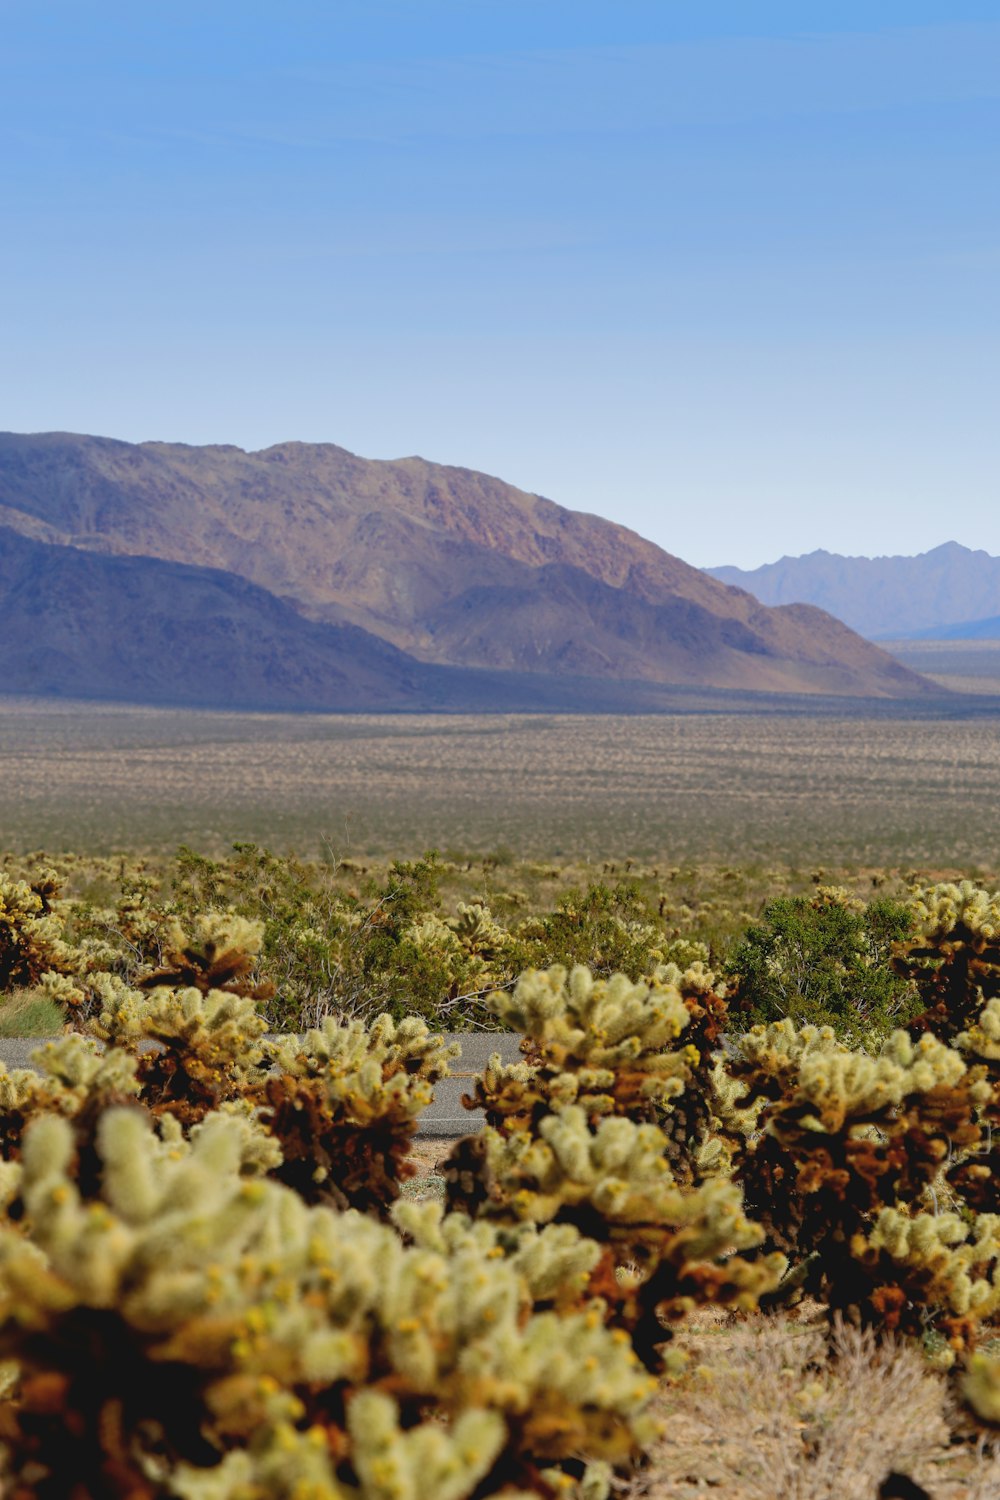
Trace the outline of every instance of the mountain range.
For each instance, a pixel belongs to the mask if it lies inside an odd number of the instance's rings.
[[[0,435],[0,590],[5,616],[4,687],[9,691],[267,708],[657,707],[676,687],[917,699],[941,692],[833,618],[808,604],[768,607],[609,521],[569,510],[483,474],[414,459],[367,461],[331,444],[284,443],[260,452],[57,434]]]
[[[747,590],[763,603],[774,606],[805,602],[827,611],[871,640],[1000,638],[1000,559],[982,550],[972,550],[952,541],[915,556],[851,557],[820,550],[798,557],[786,557],[751,571],[725,565],[706,570],[715,579]]]

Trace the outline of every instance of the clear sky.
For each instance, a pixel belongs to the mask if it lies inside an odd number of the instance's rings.
[[[563,503],[626,523],[691,562],[751,565],[820,547],[851,553],[918,552],[950,538],[1000,554],[1000,3],[996,0],[797,0],[47,0],[0,0],[0,428],[262,446],[290,438],[335,442],[372,458],[413,454],[488,471]]]

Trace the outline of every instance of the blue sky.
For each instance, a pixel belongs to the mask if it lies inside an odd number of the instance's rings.
[[[334,442],[371,457],[421,455],[488,471],[568,505],[624,522],[695,564],[755,564],[819,547],[852,553],[917,552],[951,538],[1000,554],[1000,301],[1000,4],[698,0],[240,0],[114,0],[0,0],[0,427],[262,446],[288,438]]]

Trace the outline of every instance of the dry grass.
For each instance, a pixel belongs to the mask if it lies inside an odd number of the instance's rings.
[[[59,1033],[65,1022],[65,1011],[61,1006],[32,989],[27,989],[0,996],[0,1037],[9,1038],[38,1037],[49,1037]]]
[[[1000,1458],[984,1448],[952,1441],[949,1391],[943,1378],[929,1369],[918,1349],[891,1342],[878,1343],[871,1334],[838,1327],[828,1350],[823,1334],[794,1321],[774,1318],[750,1323],[722,1325],[685,1340],[691,1359],[690,1371],[663,1397],[664,1436],[649,1465],[630,1488],[630,1500],[692,1500],[712,1494],[731,1500],[876,1500],[889,1475],[903,1476],[935,1500],[996,1500],[1000,1493]],[[897,1483],[891,1495],[920,1494],[920,1489],[908,1491]]]
[[[567,716],[277,716],[19,703],[9,700],[0,714],[0,822],[9,848],[171,848],[183,841],[210,852],[244,838],[306,853],[407,855],[431,846],[486,851],[505,844],[517,854],[598,860],[612,858],[885,866],[903,862],[975,869],[992,864],[1000,841],[1000,740],[993,720],[920,721],[702,714],[624,718]]]
[[[420,1201],[443,1198],[444,1180],[439,1171],[454,1143],[448,1138],[415,1140],[410,1153],[410,1158],[417,1168],[416,1174],[403,1185],[403,1196]]]

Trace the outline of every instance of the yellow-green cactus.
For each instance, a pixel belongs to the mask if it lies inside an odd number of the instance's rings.
[[[589,1283],[611,1306],[611,1320],[628,1329],[649,1368],[658,1367],[656,1348],[667,1337],[660,1319],[677,1319],[701,1303],[716,1302],[750,1308],[777,1284],[787,1265],[783,1255],[745,1259],[739,1252],[755,1249],[764,1239],[763,1231],[744,1216],[740,1188],[721,1180],[710,1180],[695,1190],[681,1188],[670,1173],[660,1129],[619,1118],[604,1119],[593,1129],[580,1108],[568,1108],[542,1119],[535,1137],[525,1131],[505,1138],[488,1126],[482,1137],[458,1147],[447,1165],[450,1201],[477,1214],[517,1223],[570,1224],[607,1248]]]
[[[193,988],[205,993],[220,991],[257,1000],[269,998],[275,993],[272,984],[254,982],[253,971],[263,942],[264,922],[231,912],[215,910],[199,914],[186,926],[174,917],[167,925],[163,943],[163,964],[137,981],[142,989],[153,989],[163,986],[181,989]]]
[[[36,1068],[9,1071],[0,1064],[0,1153],[6,1159],[17,1158],[26,1124],[37,1115],[54,1113],[73,1120],[78,1149],[86,1151],[92,1147],[94,1130],[101,1110],[111,1104],[119,1104],[138,1096],[135,1059],[116,1048],[102,1052],[93,1041],[71,1034],[35,1050],[31,1056]]]
[[[980,1011],[988,1001],[1000,996],[1000,892],[989,893],[968,880],[957,884],[945,883],[914,892],[910,905],[915,930],[895,960],[895,968],[915,984],[927,1008],[911,1025],[912,1030],[929,1029],[946,1041],[976,1025]]]
[[[874,1273],[868,1259],[878,1258],[869,1237],[878,1214],[902,1204],[931,1206],[948,1186],[943,1175],[955,1156],[975,1147],[981,1136],[979,1112],[990,1093],[978,1072],[968,1070],[962,1054],[925,1032],[915,1039],[901,1031],[892,1034],[876,1057],[851,1051],[814,1031],[795,1034],[783,1022],[743,1038],[732,1070],[748,1087],[746,1098],[768,1101],[754,1124],[758,1133],[737,1151],[737,1176],[745,1188],[749,1210],[766,1226],[771,1243],[794,1257],[801,1273],[787,1287],[811,1292],[850,1316],[895,1326],[903,1279],[886,1262]]]
[[[266,1046],[274,1070],[254,1095],[264,1110],[269,1128],[281,1145],[284,1161],[278,1175],[309,1201],[330,1200],[337,1205],[381,1212],[397,1196],[401,1184],[413,1171],[409,1156],[420,1113],[432,1100],[434,1083],[446,1074],[460,1047],[429,1031],[422,1019],[411,1017],[397,1023],[383,1014],[369,1028],[357,1020],[340,1026],[331,1016],[302,1040],[287,1037]]]
[[[81,1103],[88,1094],[138,1096],[139,1086],[136,1077],[136,1059],[119,1048],[100,1049],[92,1040],[71,1034],[33,1050],[31,1060],[46,1079],[74,1093]]]
[[[174,989],[163,986],[144,994],[111,979],[100,986],[103,1009],[90,1028],[95,1035],[119,1046],[137,1047],[141,1041],[156,1044],[139,1055],[138,1072],[144,1104],[155,1113],[174,1113],[184,1124],[191,1124],[226,1100],[240,1097],[261,1082],[266,1066],[262,1039],[267,1027],[252,997],[226,990]]]
[[[601,1259],[602,1247],[569,1224],[548,1224],[541,1228],[531,1222],[507,1224],[472,1219],[462,1213],[445,1213],[441,1203],[400,1200],[392,1210],[392,1222],[417,1246],[450,1257],[471,1248],[490,1259],[504,1257],[523,1280],[534,1304],[556,1305],[563,1308],[578,1307],[586,1300],[591,1273]]]
[[[949,938],[962,928],[985,942],[992,942],[1000,938],[1000,892],[989,893],[968,879],[959,883],[942,883],[915,891],[909,905],[915,919],[917,936],[925,940]]]
[[[677,1170],[688,1175],[708,1134],[711,1059],[724,1006],[712,973],[699,963],[682,973],[675,965],[660,966],[651,978],[635,983],[622,974],[598,980],[582,965],[568,971],[561,965],[523,974],[513,992],[493,995],[488,1003],[501,1022],[524,1034],[524,1062],[505,1065],[494,1055],[466,1103],[485,1110],[488,1122],[504,1132],[535,1130],[550,1111],[578,1105],[592,1122],[611,1114],[661,1123],[667,1134],[664,1146]]]
[[[505,1024],[568,1058],[599,1068],[612,1068],[646,1054],[657,1056],[674,1043],[690,1019],[679,989],[669,982],[633,983],[621,974],[607,980],[597,979],[582,965],[569,972],[560,964],[543,971],[529,971],[521,977],[512,994],[500,993],[490,999],[490,1007]]]
[[[529,1489],[541,1463],[561,1468],[582,1453],[598,1461],[626,1464],[654,1432],[646,1410],[655,1388],[624,1340],[605,1328],[600,1302],[563,1314],[535,1310],[533,1290],[515,1254],[485,1252],[467,1226],[437,1228],[446,1251],[406,1245],[392,1229],[359,1215],[308,1207],[281,1185],[241,1178],[244,1141],[236,1119],[212,1115],[176,1150],[155,1139],[140,1113],[114,1108],[103,1115],[98,1132],[103,1165],[99,1197],[86,1197],[76,1179],[74,1141],[68,1122],[49,1114],[26,1131],[19,1194],[25,1210],[23,1228],[0,1228],[0,1356],[21,1365],[17,1404],[3,1415],[14,1479],[31,1472],[42,1494],[104,1495],[105,1474],[115,1472],[120,1493],[144,1495],[148,1474],[180,1467],[190,1494],[212,1494],[190,1470],[213,1469],[228,1452],[248,1452],[233,1482],[268,1483],[267,1458],[283,1422],[300,1434],[318,1429],[325,1449],[358,1473],[378,1453],[410,1474],[410,1458],[460,1489],[470,1471]],[[375,1409],[362,1437],[351,1419],[352,1399],[376,1382],[389,1387],[399,1405],[401,1439],[388,1408]],[[422,1423],[443,1418],[458,1449],[413,1437]],[[377,1465],[361,1479],[375,1486]]]
[[[954,1046],[971,1061],[982,1060],[992,1064],[1000,1063],[1000,998],[994,998],[986,1003],[968,1029],[955,1037]]]
[[[206,1472],[184,1467],[171,1475],[171,1493],[183,1500],[464,1500],[476,1491],[503,1448],[506,1432],[503,1421],[493,1412],[465,1412],[451,1426],[424,1424],[405,1432],[400,1428],[398,1408],[390,1397],[375,1391],[361,1391],[352,1399],[347,1412],[354,1476],[350,1482],[340,1481],[321,1426],[302,1433],[287,1422],[269,1424],[253,1441],[250,1449],[228,1455],[221,1465]],[[530,1500],[530,1492],[503,1487],[503,1500]],[[566,1499],[591,1500],[575,1484]]]
[[[962,1394],[975,1413],[982,1421],[995,1426],[1000,1424],[1000,1357],[976,1350],[970,1357],[961,1383]]]
[[[455,917],[449,920],[447,924],[460,943],[468,951],[488,958],[500,954],[510,942],[509,934],[496,922],[488,908],[481,903],[464,903],[459,901]]]
[[[892,1034],[877,1057],[840,1050],[810,1050],[804,1053],[798,1067],[797,1092],[799,1099],[812,1107],[817,1128],[827,1132],[838,1132],[849,1118],[859,1123],[884,1115],[888,1107],[901,1105],[909,1096],[930,1094],[937,1088],[952,1089],[966,1074],[966,1066],[960,1054],[926,1033],[915,1043],[902,1031]]]
[[[36,984],[47,971],[64,972],[72,966],[72,951],[64,940],[63,924],[50,905],[57,885],[48,872],[44,872],[30,883],[12,878],[0,869],[0,992]]]
[[[395,1023],[390,1015],[382,1014],[368,1027],[358,1020],[342,1024],[327,1016],[319,1028],[308,1031],[304,1039],[284,1037],[268,1045],[267,1055],[279,1071],[298,1078],[324,1077],[334,1090],[350,1091],[366,1068],[371,1074],[376,1067],[385,1080],[397,1080],[395,1090],[405,1096],[408,1078],[432,1083],[447,1075],[449,1064],[460,1053],[460,1046],[430,1031],[423,1020],[414,1016]]]
[[[766,1025],[757,1025],[737,1038],[733,1052],[725,1061],[726,1074],[740,1085],[743,1096],[740,1108],[751,1109],[760,1099],[779,1099],[792,1081],[797,1079],[799,1070],[805,1058],[811,1056],[851,1056],[848,1048],[838,1040],[833,1028],[808,1025],[800,1028],[786,1018]]]
[[[877,1287],[871,1295],[888,1326],[917,1331],[924,1316],[937,1314],[939,1326],[949,1333],[954,1347],[962,1347],[974,1338],[977,1325],[994,1317],[1000,1307],[1000,1216],[979,1214],[970,1226],[958,1213],[918,1214],[912,1216],[891,1207],[882,1210],[871,1233],[854,1245],[855,1256],[864,1261]]]

